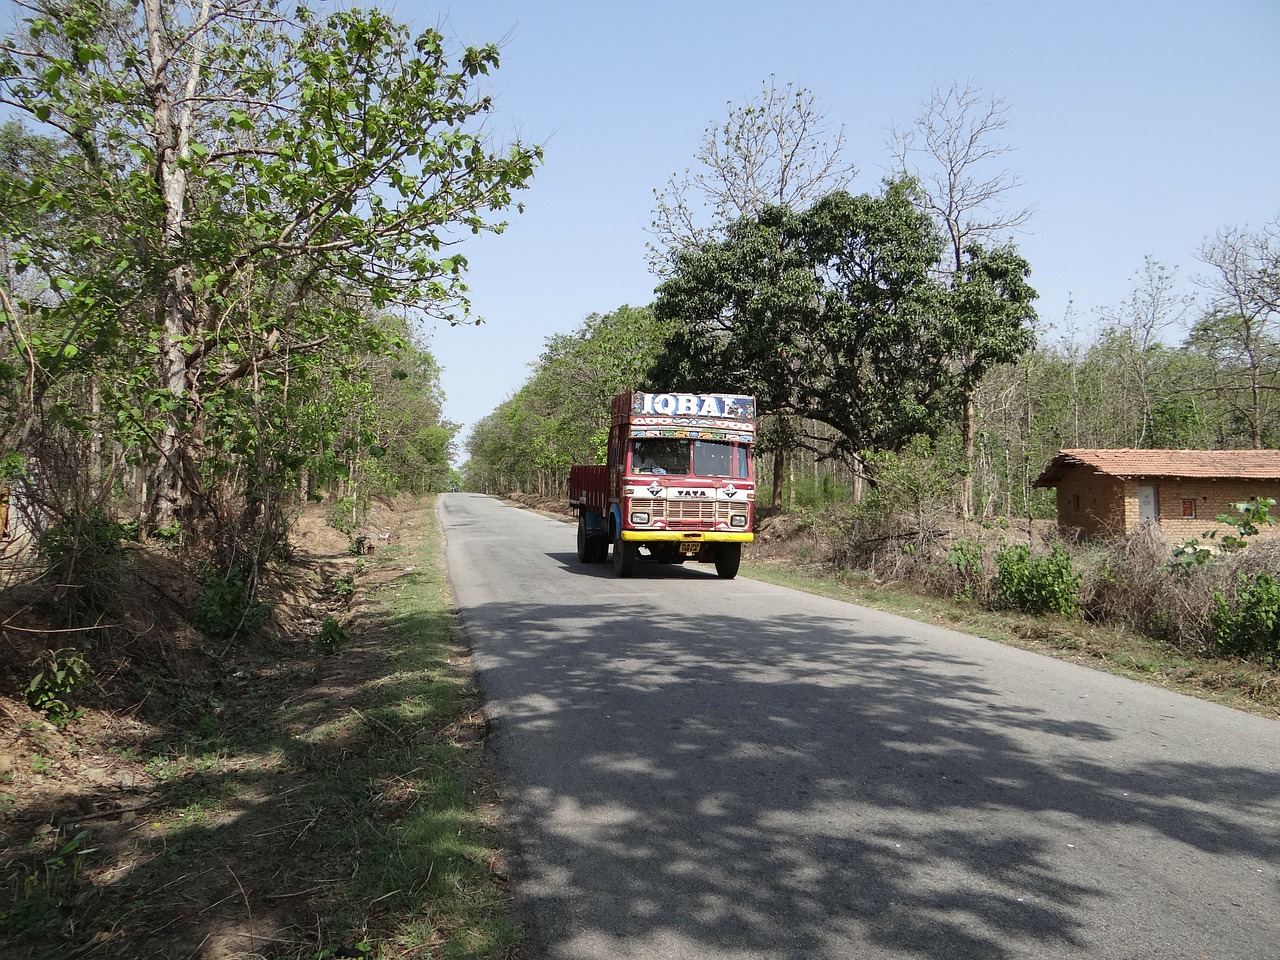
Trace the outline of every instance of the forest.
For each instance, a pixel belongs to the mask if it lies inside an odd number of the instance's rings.
[[[472,324],[466,240],[505,231],[544,160],[541,145],[494,138],[488,79],[501,63],[497,44],[454,47],[438,29],[415,31],[381,10],[292,8],[276,1],[22,0],[15,28],[0,47],[0,525],[0,851],[0,950],[31,957],[251,955],[294,956],[510,956],[519,939],[493,817],[499,801],[483,750],[489,727],[453,607],[432,500],[422,496],[452,489],[562,499],[570,465],[601,462],[609,397],[629,387],[752,393],[763,415],[756,467],[762,521],[824,543],[823,573],[856,571],[874,592],[896,586],[939,596],[954,610],[998,609],[1032,634],[1071,644],[1094,623],[1158,645],[1157,681],[1244,692],[1248,708],[1275,712],[1280,639],[1280,546],[1257,537],[1275,503],[1244,503],[1219,542],[1173,545],[1147,534],[1088,548],[1047,534],[1054,503],[1031,482],[1061,447],[1273,448],[1280,439],[1280,215],[1255,226],[1206,224],[1195,286],[1155,258],[1135,265],[1129,297],[1091,316],[1039,317],[1034,270],[1016,243],[1030,216],[1004,163],[1008,103],[971,85],[941,86],[891,141],[893,173],[867,191],[811,91],[773,83],[708,127],[689,170],[657,185],[648,236],[654,300],[563,320],[522,385],[462,438],[446,415],[440,365],[421,335],[429,322]],[[370,514],[383,526],[372,554]]]
[[[551,336],[527,381],[476,426],[467,442],[465,481],[473,490],[560,493],[570,464],[600,462],[607,398],[626,387],[722,390],[756,395],[765,421],[757,468],[770,505],[803,508],[856,500],[903,462],[959,516],[1051,517],[1052,492],[1032,488],[1034,478],[1060,448],[1270,449],[1279,438],[1280,215],[1255,228],[1207,224],[1194,284],[1154,257],[1135,265],[1124,302],[1048,319],[1035,312],[1034,266],[1021,258],[1013,238],[1031,214],[1010,206],[1020,181],[1001,167],[1008,104],[968,85],[939,88],[910,127],[895,136],[897,174],[874,193],[851,196],[852,165],[843,162],[841,132],[830,130],[812,92],[770,85],[707,129],[693,177],[674,178],[660,191],[650,231],[656,299],[585,318],[571,334]]]
[[[114,556],[122,539],[159,540],[196,564],[216,590],[230,583],[251,601],[260,571],[283,545],[299,504],[324,496],[356,514],[371,495],[440,490],[451,484],[456,427],[444,417],[439,365],[419,337],[425,316],[468,323],[466,259],[452,251],[461,236],[500,231],[541,158],[539,147],[494,142],[481,128],[493,103],[478,85],[499,62],[496,45],[448,51],[438,30],[417,34],[378,10],[288,15],[273,0],[236,0],[191,8],[150,0],[140,6],[90,3],[30,6],[23,31],[0,45],[0,99],[12,116],[0,129],[0,462],[11,551],[34,542],[37,564],[57,570],[72,627],[103,619],[112,575],[94,573],[95,558]],[[33,562],[29,550],[7,575],[21,580]]]
[[[1280,216],[1253,227],[1208,225],[1193,294],[1173,267],[1149,258],[1134,269],[1130,295],[1087,324],[1073,314],[1051,324],[1037,314],[1034,269],[1015,243],[1031,212],[1015,204],[1020,178],[1003,166],[1008,104],[972,85],[940,86],[890,142],[894,171],[872,191],[855,191],[856,168],[812,91],[767,80],[758,96],[708,126],[689,170],[658,186],[648,236],[655,300],[565,322],[572,332],[550,336],[527,381],[471,430],[461,475],[454,471],[458,427],[444,417],[439,365],[418,337],[424,319],[470,322],[463,237],[502,232],[543,157],[538,145],[494,142],[483,130],[492,102],[481,83],[500,59],[494,44],[451,52],[436,29],[416,34],[378,10],[287,15],[271,0],[240,0],[184,10],[153,0],[140,5],[31,6],[24,32],[0,44],[0,100],[14,116],[0,127],[0,455],[8,583],[45,582],[68,630],[110,621],[121,542],[162,543],[191,567],[207,602],[248,610],[301,505],[323,499],[347,529],[374,495],[465,487],[488,493],[562,494],[570,464],[599,462],[608,397],[629,386],[752,393],[763,415],[757,470],[764,502],[771,510],[824,510],[976,520],[1051,517],[1051,495],[1031,482],[1060,447],[1266,448],[1278,441]]]

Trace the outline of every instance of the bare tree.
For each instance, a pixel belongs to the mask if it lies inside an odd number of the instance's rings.
[[[1244,384],[1228,393],[1244,397],[1243,401],[1229,398],[1229,402],[1248,422],[1252,444],[1256,449],[1263,446],[1270,397],[1280,390],[1280,348],[1275,327],[1280,320],[1280,214],[1257,231],[1246,227],[1226,227],[1204,242],[1199,258],[1215,272],[1200,281],[1211,295],[1210,313],[1198,325],[1191,339],[1218,360],[1226,360],[1244,369]]]
[[[1147,445],[1152,438],[1157,400],[1153,395],[1153,381],[1159,370],[1167,366],[1167,358],[1162,355],[1162,334],[1171,329],[1185,329],[1195,297],[1177,292],[1176,270],[1147,255],[1142,268],[1135,272],[1130,295],[1120,306],[1099,309],[1099,315],[1106,326],[1103,334],[1116,350],[1116,396],[1131,395],[1136,409],[1129,419],[1136,429],[1130,443],[1140,447]]]
[[[722,122],[708,124],[693,167],[670,175],[662,187],[653,189],[656,203],[650,228],[649,260],[652,271],[660,276],[669,276],[673,254],[720,236],[727,225],[740,217],[757,214],[767,204],[799,210],[826,193],[848,186],[857,174],[855,166],[843,162],[844,127],[833,130],[814,93],[790,83],[779,89],[773,77],[763,82],[760,97],[743,105],[729,104],[728,117]]]
[[[993,164],[1015,148],[1001,141],[1008,122],[1009,101],[986,94],[971,81],[962,86],[957,82],[937,88],[907,129],[892,128],[890,145],[900,171],[915,177],[921,186],[922,201],[946,233],[956,271],[961,267],[964,247],[972,242],[990,242],[1025,224],[1032,214],[1030,209],[1004,206],[1006,196],[1024,183],[1019,176],[1006,168],[993,169]]]
[[[753,216],[769,205],[799,210],[828,193],[849,186],[858,172],[854,165],[843,162],[844,127],[833,129],[813,92],[790,83],[780,89],[772,76],[763,82],[760,97],[741,106],[730,103],[726,120],[708,124],[693,167],[670,175],[662,187],[654,189],[655,205],[649,233],[655,238],[648,246],[650,270],[663,279],[671,276],[676,255],[722,237],[729,224],[745,216]],[[774,447],[772,505],[779,503],[788,447],[781,442]],[[778,436],[790,436],[785,423]]]
[[[971,81],[963,85],[956,82],[937,88],[908,128],[892,128],[889,144],[901,172],[918,180],[922,203],[943,230],[951,252],[949,265],[957,278],[962,273],[966,249],[1000,241],[1030,218],[1030,209],[1005,206],[1006,196],[1023,183],[1013,171],[995,165],[1014,148],[1001,140],[1008,121],[1008,100],[987,95]],[[966,471],[962,487],[964,516],[972,510],[976,411],[971,390],[965,395],[962,435]],[[971,366],[978,360],[975,348],[960,361]]]

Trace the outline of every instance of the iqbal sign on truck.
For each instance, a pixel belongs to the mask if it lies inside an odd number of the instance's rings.
[[[713,563],[720,577],[733,578],[739,569],[742,543],[751,542],[755,493],[752,447],[755,437],[755,403],[753,397],[723,394],[650,393],[629,390],[613,398],[606,465],[571,467],[569,485],[570,505],[578,514],[577,550],[582,563],[606,562],[612,546],[614,570],[622,577],[632,576],[637,559],[680,564],[688,560]]]

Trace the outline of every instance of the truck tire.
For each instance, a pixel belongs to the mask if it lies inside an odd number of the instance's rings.
[[[588,562],[595,563],[603,563],[608,560],[609,552],[609,541],[604,535],[598,535],[588,540],[590,555]]]
[[[578,517],[577,540],[577,555],[580,563],[589,563],[594,562],[595,547],[593,540],[589,537],[585,513],[580,511]]]
[[[614,541],[613,552],[613,565],[615,573],[620,577],[625,578],[631,577],[634,571],[637,548],[634,544],[624,540],[620,537]]]
[[[739,569],[741,557],[741,543],[724,543],[719,546],[716,554],[715,565],[718,576],[725,579],[732,579],[736,576]]]

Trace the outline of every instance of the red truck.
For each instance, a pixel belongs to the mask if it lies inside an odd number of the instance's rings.
[[[569,503],[578,516],[577,555],[582,563],[606,562],[612,544],[614,572],[623,577],[632,576],[637,559],[680,564],[688,560],[713,563],[719,576],[730,580],[738,573],[742,544],[753,540],[755,487],[752,448],[755,437],[755,402],[753,397],[722,394],[648,393],[630,390],[613,397],[606,465],[570,467]]]

